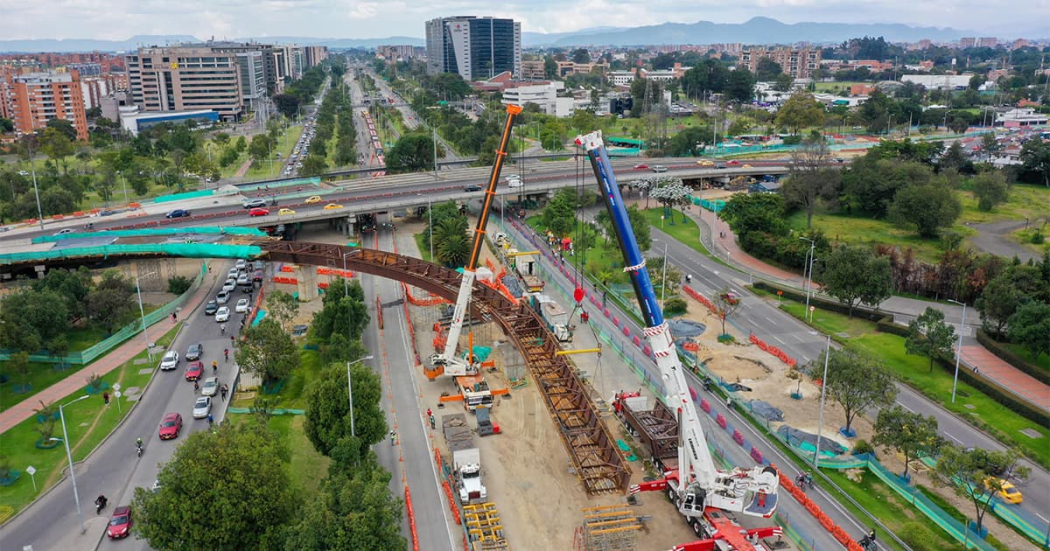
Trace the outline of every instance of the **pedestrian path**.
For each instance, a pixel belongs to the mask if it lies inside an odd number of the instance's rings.
[[[6,432],[19,423],[33,416],[41,401],[48,404],[69,396],[85,386],[85,381],[92,375],[104,376],[133,358],[145,350],[145,342],[137,334],[107,354],[45,389],[0,413],[0,433]],[[182,315],[187,316],[209,296],[215,275],[209,275],[182,308]],[[153,327],[159,327],[166,331],[165,325],[169,321],[161,321]]]
[[[697,207],[701,214],[690,208],[686,213],[700,226],[702,243],[715,245],[707,248],[720,258],[744,271],[799,288],[803,287],[805,279],[801,276],[766,263],[746,253],[739,247],[735,235],[726,222]],[[1050,411],[1050,387],[1025,373],[996,356],[974,340],[968,344],[969,337],[965,337],[960,362],[972,370],[976,369],[979,374],[1034,406]],[[943,310],[947,307],[943,304],[901,297],[892,297],[880,304],[880,308],[886,311],[914,317],[930,306]]]

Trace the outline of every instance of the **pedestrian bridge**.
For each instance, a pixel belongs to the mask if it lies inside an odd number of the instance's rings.
[[[372,249],[316,243],[268,240],[248,230],[228,234],[214,228],[182,229],[183,234],[200,231],[198,235],[205,243],[182,237],[155,235],[153,243],[141,243],[144,235],[123,236],[138,243],[119,243],[115,237],[78,246],[55,247],[0,254],[0,276],[7,278],[18,272],[31,271],[39,265],[68,266],[90,265],[105,260],[169,257],[262,259],[271,261],[339,268],[346,268],[412,285],[454,302],[458,295],[461,276],[457,271],[411,257]],[[616,440],[597,412],[586,388],[567,357],[558,355],[559,343],[532,309],[524,304],[516,304],[496,290],[475,281],[471,305],[473,317],[497,323],[521,352],[575,467],[575,473],[588,494],[625,493],[628,488],[631,471],[616,445]]]

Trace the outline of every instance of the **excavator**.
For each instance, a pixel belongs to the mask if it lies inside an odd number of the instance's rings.
[[[701,540],[676,547],[683,551],[714,549],[757,550],[759,538],[781,535],[780,526],[746,530],[733,520],[731,513],[768,518],[777,510],[779,475],[773,466],[739,467],[726,471],[717,469],[707,444],[697,411],[689,391],[684,368],[676,352],[668,324],[664,318],[643,257],[631,227],[627,212],[600,131],[576,137],[575,143],[586,151],[612,224],[615,236],[624,259],[624,271],[628,274],[639,304],[645,326],[643,332],[655,359],[666,393],[663,401],[678,416],[678,467],[664,473],[664,478],[631,487],[631,494],[643,491],[664,491]]]
[[[430,357],[431,368],[424,369],[426,376],[431,379],[441,375],[455,377],[460,396],[469,411],[490,407],[493,402],[493,392],[480,373],[480,363],[474,360],[472,345],[464,358],[456,357],[456,350],[470,301],[483,246],[487,223],[496,194],[496,189],[506,154],[515,117],[523,111],[521,106],[510,104],[507,108],[507,116],[488,182],[482,206],[474,233],[472,249],[467,263],[463,268],[461,283],[444,348]]]

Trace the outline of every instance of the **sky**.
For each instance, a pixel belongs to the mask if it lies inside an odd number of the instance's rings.
[[[901,23],[913,26],[953,27],[1006,38],[1020,35],[1017,30],[1050,29],[1050,0],[738,0],[731,2],[724,0],[511,0],[495,3],[485,0],[37,0],[0,0],[0,39],[75,38],[122,40],[135,35],[192,35],[202,39],[280,36],[331,38],[378,38],[390,36],[424,37],[424,21],[440,16],[463,15],[489,15],[520,20],[525,32],[568,32],[585,28],[611,26],[631,27],[669,22],[693,22],[740,23],[760,15],[785,22]]]

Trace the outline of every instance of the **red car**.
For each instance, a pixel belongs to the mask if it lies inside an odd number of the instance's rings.
[[[203,362],[198,361],[188,363],[185,373],[185,379],[188,381],[197,381],[202,377],[204,369]]]
[[[647,169],[650,167],[646,164],[639,164],[632,167],[636,170],[640,170]]]
[[[159,437],[163,440],[168,440],[177,438],[182,426],[182,416],[178,413],[170,413],[165,415],[159,427]]]
[[[120,506],[115,509],[107,530],[107,535],[112,539],[120,539],[128,536],[132,525],[132,516],[130,506]]]
[[[270,210],[263,208],[252,208],[249,212],[249,217],[267,216],[270,214]]]
[[[739,166],[741,165],[740,161],[736,160],[731,160],[726,163],[727,166]]]

